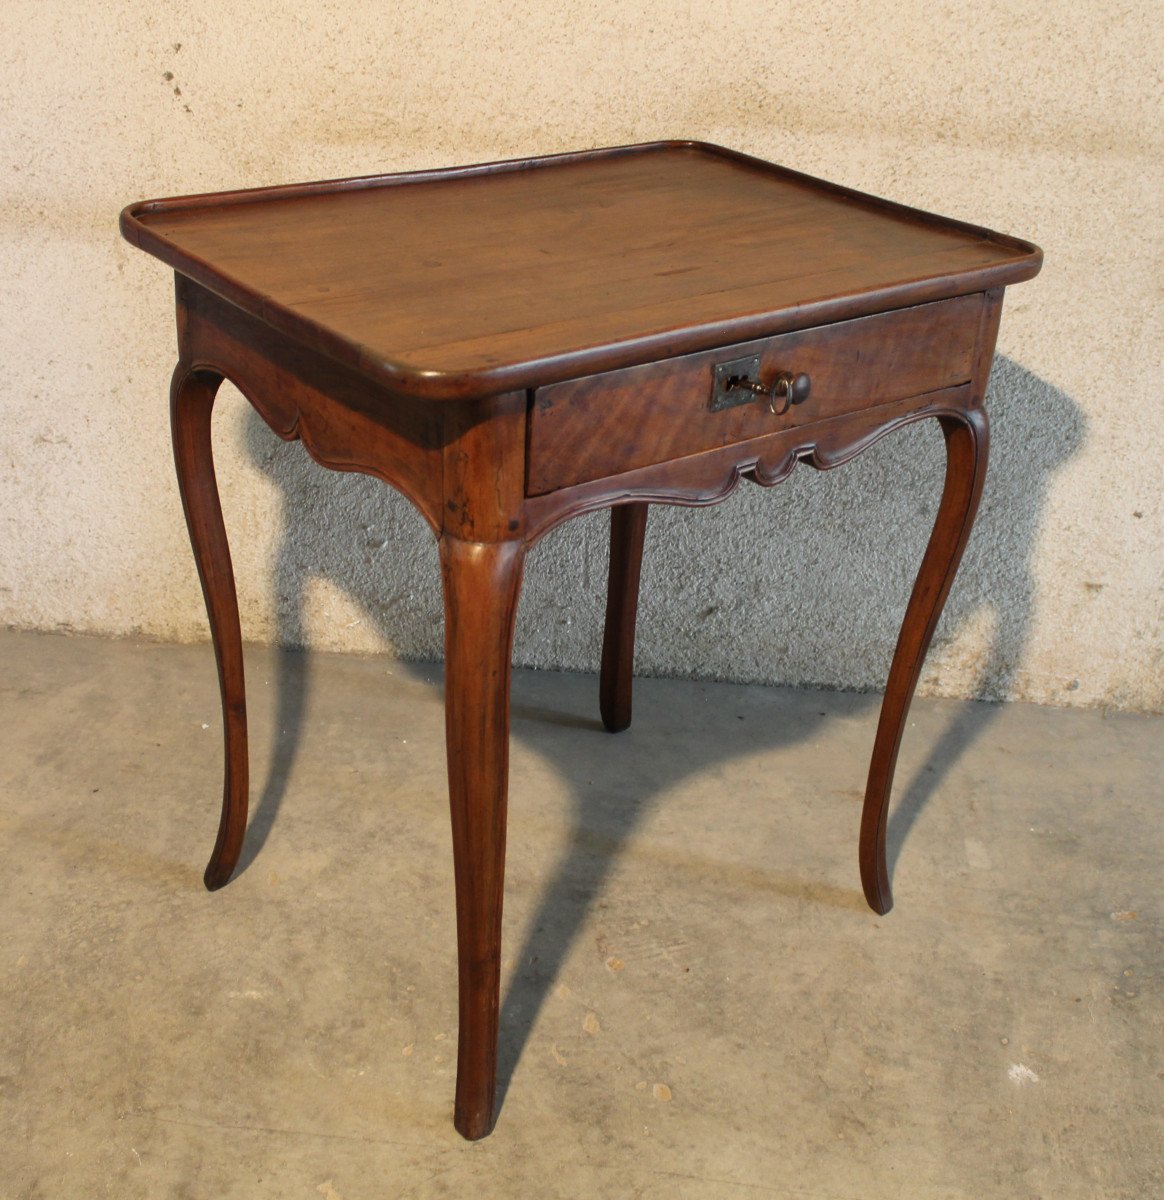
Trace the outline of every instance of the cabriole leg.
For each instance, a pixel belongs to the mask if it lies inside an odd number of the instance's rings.
[[[946,445],[946,475],[943,493],[931,536],[905,614],[894,655],[879,720],[867,784],[860,833],[860,870],[864,893],[870,906],[878,913],[887,913],[893,904],[888,874],[885,844],[889,797],[904,724],[924,659],[966,545],[982,491],[988,456],[988,422],[984,409],[972,408],[961,415],[940,417]]]
[[[214,890],[226,884],[237,864],[246,827],[248,802],[248,755],[244,673],[239,615],[231,560],[216,483],[211,442],[211,417],[215,396],[223,377],[179,363],[174,372],[171,388],[171,426],[177,476],[189,534],[204,595],[218,667],[222,703],[225,750],[223,801],[218,836],[203,878],[207,889]]]
[[[524,551],[521,542],[483,543],[458,540],[445,535],[439,540],[445,603],[445,701],[448,772],[455,873],[459,974],[459,1044],[454,1124],[463,1136],[473,1141],[488,1134],[494,1125],[508,767],[511,654]]]

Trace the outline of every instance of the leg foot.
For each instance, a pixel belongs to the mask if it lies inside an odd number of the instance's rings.
[[[640,576],[648,508],[646,502],[615,506],[611,511],[610,556],[607,605],[600,676],[600,712],[605,728],[614,733],[625,729],[631,724],[634,649]]]
[[[459,1044],[454,1125],[470,1141],[486,1136],[494,1127],[509,734],[509,694],[513,632],[524,552],[521,542],[483,543],[461,541],[445,535],[439,541],[445,601],[446,676],[445,681],[446,739],[455,872],[459,970]]]
[[[881,711],[869,773],[860,831],[860,870],[864,894],[871,908],[882,915],[891,909],[893,901],[887,866],[885,843],[889,797],[904,724],[924,659],[970,534],[985,476],[988,453],[988,423],[984,409],[972,408],[959,417],[941,417],[947,456],[945,486],[931,536],[909,601],[893,659]]]
[[[248,799],[248,763],[245,691],[240,624],[232,566],[216,483],[211,445],[211,412],[222,377],[210,371],[192,369],[180,362],[174,373],[171,389],[171,425],[177,476],[190,538],[207,608],[218,668],[223,712],[225,759],[222,813],[216,842],[203,879],[207,888],[213,891],[227,883],[237,864],[246,827]]]

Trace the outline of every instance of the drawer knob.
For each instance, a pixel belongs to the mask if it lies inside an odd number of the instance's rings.
[[[713,389],[709,407],[714,412],[747,403],[753,395],[766,398],[773,415],[784,415],[792,405],[802,403],[808,399],[811,389],[810,376],[805,373],[780,372],[767,387],[760,382],[761,362],[759,355],[717,364],[714,369]]]
[[[792,405],[804,403],[809,397],[811,390],[811,380],[807,373],[782,372],[777,375],[768,391],[769,407],[774,415],[784,415]]]
[[[728,389],[736,389],[767,397],[770,410],[774,415],[784,415],[792,405],[802,403],[808,399],[811,389],[811,381],[808,374],[802,373],[781,372],[773,379],[772,384],[768,387],[747,377],[729,379]]]

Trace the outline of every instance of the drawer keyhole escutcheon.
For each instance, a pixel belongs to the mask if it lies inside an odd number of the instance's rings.
[[[795,404],[800,404],[807,400],[811,391],[811,381],[808,374],[783,371],[776,375],[768,387],[759,381],[760,369],[760,356],[750,356],[716,365],[710,410],[717,411],[749,402],[756,396],[766,397],[770,411],[775,415],[783,415]]]

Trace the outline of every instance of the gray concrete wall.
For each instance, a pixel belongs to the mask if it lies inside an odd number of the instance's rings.
[[[1154,4],[1024,3],[627,4],[625,0],[521,7],[467,3],[156,3],[144,1],[9,3],[0,12],[0,257],[5,285],[0,291],[0,620],[19,626],[201,640],[206,628],[170,467],[165,396],[173,355],[172,284],[164,267],[118,240],[115,214],[127,201],[153,196],[453,163],[679,135],[711,139],[870,191],[1034,239],[1047,251],[1044,274],[1009,295],[989,403],[995,426],[994,455],[982,515],[922,685],[932,695],[1017,697],[1053,703],[1164,709],[1160,198],[1164,180],[1157,68],[1164,44]],[[879,686],[939,490],[942,452],[936,429],[912,429],[883,442],[850,466],[823,477],[804,469],[774,492],[746,488],[714,511],[655,510],[649,534],[639,664],[644,672],[869,688]],[[248,637],[433,658],[441,648],[435,550],[417,515],[377,482],[321,472],[273,437],[228,388],[215,435]],[[526,665],[595,667],[605,578],[605,521],[591,517],[549,537],[530,562],[515,656]]]

